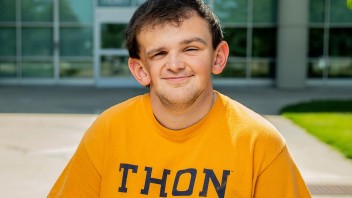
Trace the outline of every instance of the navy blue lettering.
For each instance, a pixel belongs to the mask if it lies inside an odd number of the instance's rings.
[[[231,171],[225,170],[223,171],[222,180],[221,184],[220,185],[218,178],[217,180],[215,173],[214,174],[213,170],[208,169],[204,169],[205,177],[202,191],[198,194],[200,195],[198,196],[205,197],[207,196],[208,188],[210,180],[211,180],[214,186],[219,198],[224,198],[225,192],[226,191],[227,177],[229,176],[230,172]]]
[[[128,173],[129,170],[132,170],[132,173],[136,173],[138,169],[138,166],[134,165],[121,163],[120,166],[119,171],[123,170],[123,176],[122,180],[121,185],[118,190],[119,192],[123,192],[126,193],[127,191],[127,186],[126,188]]]
[[[195,181],[196,177],[197,171],[196,169],[184,169],[186,170],[181,170],[177,172],[173,187],[172,195],[175,196],[188,196],[192,195]],[[184,174],[185,174],[188,173],[191,175],[189,186],[187,190],[183,191],[176,190],[179,182],[180,177]]]
[[[142,194],[148,195],[149,191],[149,188],[151,183],[158,184],[160,185],[160,197],[167,197],[167,193],[165,192],[166,186],[167,177],[170,173],[172,171],[165,169],[164,168],[162,179],[152,178],[151,176],[152,172],[152,168],[150,167],[145,167],[146,175],[145,183],[144,187],[141,191],[141,195]]]

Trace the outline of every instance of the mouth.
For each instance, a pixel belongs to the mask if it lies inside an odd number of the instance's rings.
[[[167,81],[169,83],[174,84],[178,84],[186,82],[191,78],[194,76],[191,75],[189,76],[173,76],[163,77],[162,79]]]

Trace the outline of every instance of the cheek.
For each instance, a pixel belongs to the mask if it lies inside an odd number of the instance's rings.
[[[193,68],[196,72],[201,73],[211,73],[212,65],[209,59],[205,58],[203,58],[198,61],[194,62],[194,66]]]
[[[198,70],[202,71],[207,72],[211,71],[211,69],[213,65],[214,60],[213,58],[213,54],[208,52],[205,52],[200,55],[190,60],[191,64],[195,66]]]
[[[157,69],[155,66],[152,68],[148,69],[148,71],[151,81],[154,82],[158,80],[161,75],[161,69]]]

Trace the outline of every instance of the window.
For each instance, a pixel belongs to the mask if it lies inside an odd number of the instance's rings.
[[[324,52],[324,29],[322,28],[310,28],[309,31],[309,36],[308,51],[309,57],[319,57],[323,56]]]
[[[14,0],[1,0],[0,3],[0,22],[15,22],[16,20],[16,1]]]
[[[255,57],[276,57],[276,29],[274,28],[253,28],[252,50],[252,56]]]
[[[22,21],[29,22],[51,22],[53,19],[52,15],[53,11],[53,1],[51,0],[35,0],[37,1],[29,0],[22,0],[21,3],[21,15]]]
[[[330,65],[329,64],[328,76],[331,78],[351,78],[352,76],[352,58],[334,58],[329,61]]]
[[[125,29],[127,26],[126,24],[103,24],[101,27],[101,48],[106,49],[117,48],[125,48],[125,37],[124,33]]]
[[[229,1],[224,0],[220,1],[214,1],[214,6],[216,14],[218,15],[224,26],[224,34],[225,40],[229,43],[230,51],[230,57],[227,66],[221,75],[222,77],[255,78],[273,78],[275,75],[275,67],[277,30],[276,26],[277,22],[277,0],[263,0],[249,1],[243,0]]]
[[[130,76],[130,73],[128,65],[128,57],[126,56],[102,56],[100,60],[101,72],[101,76],[104,77],[109,77],[126,76]]]
[[[60,0],[60,22],[74,22],[82,24],[85,23],[91,23],[93,20],[93,16],[92,18],[93,12],[93,1],[89,0]]]
[[[325,0],[310,0],[309,9],[309,18],[311,23],[323,23],[324,21],[325,15],[324,17],[325,9]]]
[[[62,58],[60,61],[60,77],[63,78],[91,78],[93,75],[92,65],[92,61],[88,61],[72,59],[66,59]]]
[[[341,78],[352,77],[352,52],[352,40],[350,35],[352,35],[352,11],[347,8],[346,1],[320,0],[310,0],[310,17],[309,40],[308,54],[309,58],[308,67],[308,78]]]
[[[54,74],[53,70],[53,66],[52,62],[48,62],[42,61],[44,62],[34,61],[25,61],[23,62],[22,63],[22,77],[27,78],[52,78]]]
[[[224,29],[224,36],[225,40],[229,43],[230,51],[230,56],[241,57],[246,57],[247,33],[247,29],[245,28],[235,28],[227,27],[225,28]]]
[[[0,60],[0,77],[16,77],[16,63],[13,61],[4,61]]]
[[[90,28],[70,28],[66,27],[64,28],[60,28],[60,56],[92,56],[92,29]]]
[[[352,36],[351,38],[352,32],[352,27],[350,28],[331,28],[330,30],[329,47],[330,45],[329,51],[329,55],[335,57],[352,57]]]
[[[248,1],[246,0],[230,0],[232,1],[226,0],[218,0],[214,1],[214,11],[223,23],[245,23],[247,22],[248,14]]]
[[[232,77],[241,78],[245,78],[246,76],[246,64],[245,60],[238,59],[234,58],[229,58],[229,59],[225,68],[221,74],[220,73],[219,77],[227,77],[234,78]]]
[[[0,57],[3,56],[16,56],[16,33],[15,28],[1,28],[0,26]]]
[[[52,37],[53,33],[52,32],[52,28],[30,28],[24,27],[26,28],[22,28],[22,55],[25,56],[52,56],[53,52],[53,48],[52,43],[53,39]]]
[[[93,64],[92,60],[93,50],[93,1],[91,0],[59,0],[59,15],[60,13],[59,26],[60,43],[59,50],[60,57],[59,68],[59,77],[62,78],[78,79],[83,78],[89,78],[93,77]]]
[[[252,60],[250,65],[251,69],[251,77],[254,78],[274,78],[275,76],[275,63],[272,61],[268,59],[260,59],[258,60]]]
[[[98,0],[98,5],[102,7],[120,7],[133,6],[137,6],[143,3],[146,0]]]
[[[352,24],[352,10],[347,8],[346,0],[330,0],[331,5],[330,12],[330,23],[339,23]]]
[[[277,14],[276,16],[277,10],[277,0],[256,0],[254,1],[253,2],[253,23],[276,23],[277,21]]]

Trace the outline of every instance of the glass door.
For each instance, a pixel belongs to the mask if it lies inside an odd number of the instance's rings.
[[[95,66],[96,82],[97,86],[112,87],[112,86],[116,87],[120,86],[124,87],[129,86],[138,86],[138,84],[132,76],[128,67],[128,52],[125,46],[125,35],[124,33],[130,18],[135,8],[129,6],[125,7],[113,6],[108,7],[97,7],[96,10],[94,41],[95,47]]]
[[[100,67],[99,66],[100,74],[99,72],[101,78],[107,78],[126,77],[130,76],[130,73],[127,64],[128,59],[128,55],[127,51],[124,46],[125,45],[124,38],[124,31],[126,27],[126,24],[122,24],[102,23],[100,26],[100,33],[101,31],[100,40],[100,54],[99,52],[100,57],[99,61]]]

